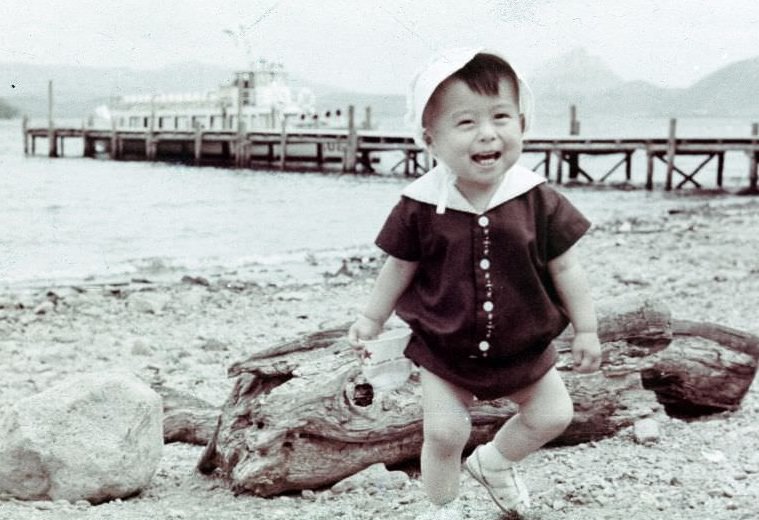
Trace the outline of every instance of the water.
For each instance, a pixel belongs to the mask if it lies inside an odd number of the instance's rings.
[[[306,264],[305,258],[326,259],[315,270],[338,266],[341,255],[374,253],[371,243],[407,179],[348,175],[238,170],[139,162],[119,162],[81,158],[81,147],[67,140],[65,159],[49,159],[43,155],[46,144],[41,140],[37,157],[23,157],[20,121],[0,121],[0,285],[52,285],[90,280],[121,280],[136,277],[177,280],[184,274],[223,273],[238,270],[269,271]],[[649,216],[678,203],[663,193],[580,190],[572,189],[568,196],[596,222],[633,216],[644,205]],[[746,135],[750,122],[721,121],[711,125],[724,135]],[[728,159],[728,177],[745,181],[747,165]],[[654,135],[651,122],[646,135]],[[638,133],[646,128],[629,128]]]

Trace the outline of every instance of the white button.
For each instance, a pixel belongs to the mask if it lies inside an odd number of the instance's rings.
[[[487,301],[483,303],[483,309],[487,312],[491,312],[494,308],[494,304],[490,301]]]
[[[481,341],[478,346],[480,351],[485,352],[489,350],[490,346],[489,342],[487,341]]]
[[[489,224],[489,219],[488,217],[483,215],[484,216],[480,216],[478,220],[478,224],[482,227],[487,227]]]
[[[490,262],[489,260],[485,258],[486,259],[482,259],[479,264],[481,269],[486,270],[488,270],[490,267]]]

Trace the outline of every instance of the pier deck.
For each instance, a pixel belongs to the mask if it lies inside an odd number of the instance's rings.
[[[377,130],[289,128],[285,130],[223,131],[179,130],[127,130],[80,128],[27,127],[26,119],[23,125],[24,153],[34,155],[38,138],[47,140],[49,157],[63,156],[63,139],[82,139],[84,156],[93,157],[99,153],[112,159],[157,160],[176,160],[198,164],[220,162],[238,167],[249,167],[260,162],[286,169],[288,163],[312,163],[320,168],[326,163],[341,163],[344,172],[374,172],[373,154],[388,152],[401,152],[404,156],[391,170],[409,176],[419,175],[430,168],[432,160],[427,153],[416,146],[410,133]],[[602,183],[624,166],[624,179],[630,182],[633,154],[642,153],[646,156],[646,187],[653,190],[656,161],[666,164],[665,189],[681,188],[688,184],[701,188],[697,175],[712,161],[716,161],[716,186],[722,188],[726,153],[739,152],[748,158],[746,192],[757,193],[757,166],[759,162],[759,139],[754,126],[754,135],[744,138],[688,138],[671,136],[667,138],[593,138],[573,136],[563,138],[525,139],[524,147],[525,154],[537,154],[540,160],[534,167],[559,184],[564,182],[565,168],[568,179]],[[619,161],[605,173],[589,172],[581,163],[582,156],[620,156]],[[683,156],[698,156],[703,160],[697,167],[689,171],[675,161]]]

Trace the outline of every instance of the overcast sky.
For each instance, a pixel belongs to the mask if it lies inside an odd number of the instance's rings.
[[[412,71],[436,49],[452,45],[483,44],[504,51],[519,68],[528,73],[544,62],[580,46],[603,59],[623,79],[642,79],[665,87],[687,86],[725,64],[759,55],[759,0],[408,0],[66,0],[0,0],[0,62],[121,66],[137,68],[153,68],[176,62],[199,61],[241,68],[250,56],[283,62],[290,73],[316,81],[369,92],[403,92]]]

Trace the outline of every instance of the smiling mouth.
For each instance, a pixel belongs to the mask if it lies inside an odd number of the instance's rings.
[[[501,152],[494,152],[475,154],[471,156],[472,160],[477,164],[481,166],[490,166],[496,163],[501,156]]]

